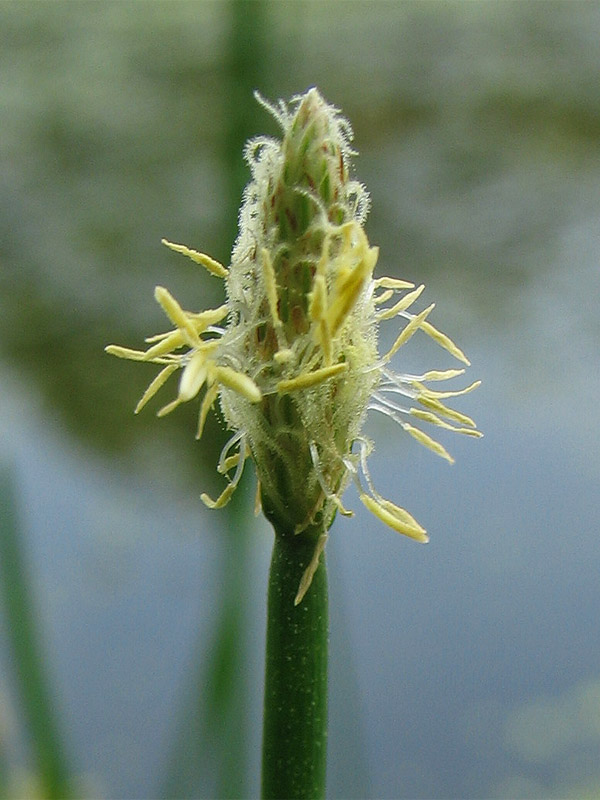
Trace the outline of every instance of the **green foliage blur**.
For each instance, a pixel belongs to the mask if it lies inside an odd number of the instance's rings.
[[[166,284],[188,309],[203,308],[220,301],[221,284],[159,245],[163,236],[209,253],[226,263],[236,234],[236,216],[247,171],[241,155],[242,142],[252,133],[276,133],[275,125],[251,98],[254,87],[270,98],[287,97],[317,82],[326,98],[339,105],[355,126],[359,176],[367,182],[375,203],[370,238],[381,243],[386,269],[447,284],[476,313],[493,319],[503,308],[486,300],[485,281],[509,293],[528,281],[533,266],[522,261],[522,248],[551,242],[563,211],[546,198],[527,209],[527,220],[490,219],[479,240],[456,237],[465,218],[461,208],[484,181],[509,175],[525,169],[523,203],[541,193],[547,171],[584,170],[600,139],[600,96],[586,50],[576,50],[586,22],[575,23],[560,3],[544,14],[538,4],[242,2],[10,2],[0,5],[2,40],[0,220],[0,353],[76,436],[134,465],[151,465],[153,452],[174,452],[172,475],[212,491],[212,464],[224,436],[212,418],[200,451],[189,435],[196,410],[185,407],[158,425],[149,410],[134,419],[130,412],[156,370],[113,361],[102,352],[109,341],[135,347],[166,323],[152,297],[154,284]],[[414,165],[413,186],[399,186],[385,170],[386,153],[399,148]],[[454,218],[440,207],[455,196]],[[568,54],[570,69],[550,68]],[[577,74],[577,85],[559,84]]]

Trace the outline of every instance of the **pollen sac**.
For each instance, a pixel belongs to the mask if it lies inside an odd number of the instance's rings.
[[[368,208],[368,195],[361,185],[349,179],[352,134],[349,123],[313,88],[287,106],[273,107],[258,97],[283,128],[283,141],[263,138],[250,141],[245,152],[252,174],[240,215],[240,230],[226,282],[230,306],[235,310],[223,342],[233,360],[262,387],[262,401],[253,405],[239,393],[221,392],[221,407],[232,429],[244,429],[260,480],[263,509],[278,528],[298,532],[312,524],[331,521],[337,506],[333,497],[345,487],[347,468],[344,461],[361,426],[375,377],[364,368],[376,359],[374,308],[368,291],[378,253],[370,247],[361,226]]]

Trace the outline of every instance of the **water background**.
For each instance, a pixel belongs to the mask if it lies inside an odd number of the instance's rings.
[[[299,2],[8,3],[0,5],[0,437],[0,455],[13,476],[43,653],[70,762],[93,796],[112,798],[169,795],[214,797],[233,752],[239,772],[238,797],[258,792],[266,579],[272,534],[267,524],[251,515],[253,480],[245,482],[241,518],[205,509],[198,496],[219,486],[212,469],[224,435],[215,421],[200,446],[193,441],[194,408],[157,422],[151,411],[135,419],[130,412],[153,372],[105,357],[101,348],[112,341],[134,346],[164,323],[151,295],[156,283],[166,284],[187,308],[219,302],[217,283],[159,246],[162,235],[228,260],[244,168],[235,137],[277,130],[250,98],[249,79],[269,98],[287,97],[316,84],[354,123],[358,176],[372,192],[369,238],[380,247],[380,272],[427,283],[425,302],[436,301],[435,322],[464,347],[483,386],[459,405],[486,432],[483,441],[442,439],[457,461],[451,468],[380,418],[368,422],[377,450],[371,462],[375,484],[424,522],[432,538],[426,548],[402,539],[370,517],[351,490],[346,500],[357,516],[336,521],[328,545],[332,621],[329,797],[336,798],[596,797],[600,794],[600,694],[598,484],[600,117],[600,7],[599,3]],[[208,692],[213,649],[229,595],[242,610],[243,634],[236,642],[235,731],[214,716]],[[4,620],[0,628],[0,742],[11,776],[29,762]],[[403,357],[407,369],[453,366],[426,343],[416,341]],[[232,557],[238,523],[241,558]]]

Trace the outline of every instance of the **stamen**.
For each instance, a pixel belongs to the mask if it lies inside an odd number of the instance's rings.
[[[372,397],[385,402],[384,394],[391,394],[412,399],[416,399],[418,392],[411,386],[400,382],[396,384],[391,384],[385,383],[379,386],[377,391],[373,393]]]
[[[379,295],[373,297],[373,303],[376,305],[382,304],[388,300],[393,296],[394,292],[391,288],[383,292]]]
[[[417,397],[418,401],[425,407],[437,412],[447,418],[472,428],[476,428],[476,423],[468,416],[448,407],[439,400],[419,394]]]
[[[229,483],[215,501],[206,493],[201,494],[200,498],[207,507],[211,509],[218,509],[224,507],[229,501],[234,492],[236,487],[233,483]]]
[[[201,438],[208,413],[215,401],[218,395],[218,384],[213,383],[207,390],[200,406],[198,426],[196,436],[197,441]]]
[[[341,500],[336,493],[331,490],[326,481],[321,469],[316,442],[311,442],[309,448],[314,469],[319,483],[326,497],[334,503],[340,511],[343,516],[352,517],[355,513],[350,510],[345,509]]]
[[[284,393],[308,388],[323,382],[343,372],[347,371],[348,367],[348,363],[345,362],[325,367],[300,375],[295,378],[279,381],[277,384],[277,392]]]
[[[145,351],[141,351],[123,347],[116,345],[109,345],[104,348],[105,352],[120,358],[131,360],[141,361],[145,360]]]
[[[262,258],[261,262],[263,277],[271,318],[275,331],[279,348],[280,350],[287,348],[283,331],[283,325],[278,313],[278,302],[276,278],[273,266],[269,252],[265,247],[261,251]]]
[[[326,366],[331,365],[333,354],[333,344],[328,322],[327,318],[328,306],[328,301],[326,284],[324,275],[316,274],[313,284],[313,290],[310,295],[309,310],[310,317],[315,324],[315,339],[320,345],[323,352],[323,359]]]
[[[196,346],[200,341],[198,334],[190,319],[167,289],[158,285],[155,289],[155,298],[176,327],[180,329],[183,334],[187,334],[186,338],[191,347]]]
[[[359,496],[364,505],[377,517],[388,526],[400,533],[422,543],[427,543],[429,538],[424,530],[420,526],[416,527],[408,523],[400,512],[408,513],[388,502],[390,507],[386,508],[379,502],[365,493],[361,493]],[[393,505],[394,511],[390,510]]]
[[[422,284],[414,290],[403,297],[393,306],[391,308],[382,310],[376,316],[379,321],[390,319],[409,308],[412,304],[421,294],[426,286]]]
[[[330,366],[332,364],[333,356],[333,342],[329,326],[327,319],[322,319],[319,325],[319,332],[320,342],[323,353],[323,360],[326,366]]]
[[[311,319],[315,322],[320,322],[325,316],[327,309],[327,289],[324,275],[318,274],[314,277],[313,289],[309,297],[309,312]]]
[[[169,378],[171,374],[178,369],[178,364],[170,364],[160,371],[158,374],[149,385],[135,408],[134,413],[138,414],[148,401],[153,397]]]
[[[356,470],[354,473],[360,499],[372,513],[395,530],[421,542],[425,542],[429,540],[425,530],[407,511],[381,496],[374,487],[367,464],[367,458],[373,448],[370,442],[361,437],[356,440],[360,445],[360,465],[369,490],[371,494],[370,496],[363,490]]]
[[[262,397],[261,391],[251,378],[244,374],[226,366],[217,366],[215,369],[215,379],[221,383],[244,397],[252,403],[257,403],[261,401]]]
[[[407,413],[406,407],[400,405],[377,392],[373,394],[371,403],[375,406],[380,404],[386,408],[390,409],[398,413]]]
[[[454,459],[440,443],[436,441],[419,429],[414,427],[407,423],[403,423],[402,427],[406,431],[418,441],[433,452],[446,459],[449,463],[454,464]]]
[[[182,402],[179,397],[174,400],[161,408],[157,413],[157,417],[163,417],[172,412]]]
[[[193,313],[189,315],[194,326],[199,334],[204,332],[210,327],[224,319],[230,313],[230,308],[228,304],[224,304],[214,309],[210,309],[197,313]]]
[[[377,494],[377,498],[383,508],[393,513],[407,524],[418,530],[423,534],[426,534],[426,531],[414,517],[405,509],[384,498]]]
[[[458,428],[445,421],[432,412],[426,411],[422,409],[414,408],[410,408],[409,413],[421,420],[454,432],[463,434],[482,439],[483,435],[480,431],[470,428]]]
[[[217,470],[221,473],[225,472],[224,467],[225,461],[227,460],[229,451],[234,447],[243,439],[245,435],[244,431],[238,431],[230,437],[230,438],[223,447],[219,459],[217,466]],[[240,453],[242,448],[240,444]]]
[[[166,354],[186,344],[186,341],[178,327],[176,330],[172,331],[145,352],[145,356],[144,360],[150,361],[157,356]]]
[[[235,466],[239,463],[240,455],[239,452],[223,460],[222,468],[217,467],[217,471],[221,473],[221,474],[225,474],[231,470]]]
[[[438,330],[431,324],[427,322],[423,322],[421,329],[448,352],[468,366],[470,366],[470,362],[463,352],[455,344],[449,337]]]
[[[423,375],[414,377],[415,380],[428,381],[438,381],[450,379],[464,374],[465,370],[463,369],[447,369],[449,370],[440,371],[432,370],[427,372]],[[413,376],[408,376],[409,378],[413,378]]]
[[[436,391],[428,389],[417,381],[414,382],[415,387],[419,390],[419,395],[422,396],[435,399],[443,399],[463,395],[468,393],[479,387],[482,381],[478,380],[464,388],[459,390],[441,392],[443,391]]]
[[[414,283],[403,280],[385,276],[373,281],[376,288],[382,288],[398,290],[403,289],[409,289],[414,287]]]
[[[433,309],[436,304],[432,304],[419,314],[411,318],[410,321],[401,332],[389,351],[384,357],[384,361],[388,361],[397,351],[402,346],[407,342],[422,325],[426,317]]]
[[[147,337],[145,337],[144,341],[149,344],[154,343],[160,341],[172,335],[173,331],[169,329],[169,331],[163,333],[157,334]]]
[[[338,281],[336,281],[336,295],[328,313],[328,319],[331,335],[335,336],[339,328],[354,306],[366,282],[371,276],[378,257],[378,247],[366,248],[361,241],[359,247],[365,247],[366,251],[357,265],[351,269],[347,268],[338,272]]]
[[[179,388],[179,399],[183,402],[187,402],[197,395],[207,376],[206,355],[198,349],[192,356],[183,370],[180,381]]]
[[[367,459],[371,452],[372,452],[373,446],[369,441],[362,438],[362,437],[355,440],[359,443],[360,449],[359,455],[360,465],[363,475],[367,483],[368,488],[373,496],[377,496],[378,494],[375,489],[371,477],[370,472],[368,468]]]
[[[243,432],[238,432],[225,446],[221,454],[218,468],[221,473],[225,461],[224,454],[238,440],[240,440],[239,456],[234,477],[221,494],[216,500],[212,500],[208,494],[204,493],[201,495],[201,499],[209,508],[214,509],[220,508],[226,505],[229,501],[241,478],[246,458],[246,446]]]
[[[273,356],[275,361],[279,364],[284,364],[288,363],[294,359],[294,351],[289,348],[284,348],[286,349],[278,350]]]
[[[174,251],[182,254],[189,258],[196,263],[206,268],[209,272],[217,277],[224,278],[228,276],[228,270],[219,262],[207,255],[191,249],[184,245],[173,243],[163,238],[160,242]]]

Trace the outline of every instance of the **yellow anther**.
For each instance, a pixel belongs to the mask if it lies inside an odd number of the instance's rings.
[[[433,309],[435,304],[432,304],[419,314],[412,318],[399,335],[389,351],[384,357],[385,361],[389,360],[397,351],[402,346],[406,343],[423,324],[423,322],[427,316]]]
[[[450,379],[464,374],[465,370],[463,369],[447,369],[449,370],[440,371],[434,370],[426,372],[423,376],[422,381],[438,381]]]
[[[113,355],[120,358],[131,360],[141,361],[145,360],[145,351],[141,351],[114,345],[109,345],[104,348],[106,353]]]
[[[414,427],[407,423],[402,424],[403,430],[405,430],[419,442],[438,455],[446,459],[450,464],[454,463],[454,459],[439,442],[436,441],[419,429]]]
[[[209,327],[216,324],[224,319],[228,314],[230,310],[228,304],[224,304],[214,309],[209,309],[205,311],[188,315],[193,325],[198,333],[202,333]]]
[[[218,500],[212,500],[208,494],[202,493],[200,498],[207,507],[211,509],[216,509],[224,507],[229,501],[236,487],[235,483],[229,483],[225,489],[217,499]]]
[[[269,252],[265,247],[261,251],[262,256],[261,261],[264,282],[271,318],[276,331],[280,331],[282,324],[278,310],[278,300],[276,278],[273,266]]]
[[[314,575],[318,569],[320,556],[325,546],[328,537],[326,533],[320,535],[317,541],[314,553],[308,566],[305,570],[302,576],[296,596],[294,600],[295,607],[301,602],[312,582]]]
[[[348,363],[340,363],[302,374],[294,378],[280,381],[277,385],[277,392],[284,393],[308,388],[323,382],[348,370]]]
[[[174,400],[161,408],[157,413],[157,417],[163,417],[170,413],[179,406],[182,401],[179,397]]]
[[[373,303],[376,305],[382,304],[388,300],[393,296],[394,292],[392,289],[387,289],[379,295],[373,298]]]
[[[328,319],[331,335],[335,336],[339,328],[355,304],[366,282],[370,278],[378,256],[378,248],[370,248],[358,264],[351,269],[339,270],[334,299],[328,312]]]
[[[174,251],[182,254],[189,258],[196,263],[206,268],[209,272],[217,277],[224,278],[228,276],[228,270],[219,262],[207,255],[189,248],[184,245],[173,243],[163,238],[161,242]]]
[[[394,289],[392,290],[408,289],[413,288],[415,284],[411,282],[390,277],[384,276],[374,281],[374,286],[377,288]]]
[[[217,471],[221,474],[225,474],[238,464],[240,459],[240,453],[238,452],[229,457],[225,459],[223,463],[218,466]]]
[[[168,337],[172,335],[173,331],[169,329],[169,331],[163,333],[157,334],[147,337],[145,337],[144,341],[149,344],[161,341]]]
[[[481,381],[479,380],[460,390],[442,391],[438,391],[430,390],[421,383],[417,381],[412,382],[414,387],[420,390],[420,395],[422,395],[429,398],[440,399],[448,398],[463,395],[468,393],[479,387],[481,385]]]
[[[203,351],[196,350],[183,370],[180,381],[179,388],[179,399],[183,402],[189,401],[196,396],[207,377],[206,357]]]
[[[327,319],[322,319],[319,324],[318,333],[320,343],[323,354],[323,360],[326,366],[330,366],[332,364],[333,356],[333,343]]]
[[[414,290],[403,297],[393,306],[378,312],[377,317],[378,320],[385,320],[390,319],[409,308],[412,304],[420,295],[426,287],[422,284]]]
[[[152,360],[155,356],[170,352],[188,342],[188,339],[184,338],[180,329],[173,330],[144,339],[148,344],[155,343],[153,347],[149,348],[146,352],[146,356],[145,360]],[[205,332],[209,327],[221,321],[229,312],[229,306],[225,304],[217,308],[198,313],[185,313],[189,323],[198,334]]]
[[[354,511],[345,508],[340,498],[335,494],[330,496],[330,498],[334,503],[342,515],[348,517],[354,517]]]
[[[360,493],[360,499],[366,507],[372,513],[384,523],[394,530],[415,540],[424,543],[428,542],[429,538],[423,528],[417,523],[411,522],[412,518],[408,513],[388,501],[385,506],[372,497],[364,493]]]
[[[273,356],[275,361],[279,364],[285,364],[290,362],[294,360],[294,353],[292,349],[288,348],[281,349],[283,350],[278,350]]]
[[[353,243],[352,238],[353,234],[356,234],[358,238],[357,246],[363,245],[366,240],[366,235],[360,225],[354,220],[341,224],[336,231],[343,236],[345,245],[351,247]]]
[[[246,375],[226,366],[216,366],[214,373],[215,379],[219,382],[243,396],[252,403],[257,403],[261,401],[262,397],[261,391],[252,379]]]
[[[175,326],[180,329],[187,341],[192,346],[198,344],[200,340],[197,332],[192,322],[189,317],[183,310],[175,298],[170,293],[167,289],[158,285],[155,289],[155,298]]]
[[[438,330],[428,322],[424,322],[421,326],[422,330],[441,346],[456,358],[464,363],[468,366],[470,366],[470,362],[463,352],[459,349],[449,337]]]
[[[328,298],[325,278],[322,274],[317,274],[314,279],[313,290],[310,295],[309,313],[311,318],[315,324],[314,333],[315,341],[320,345],[323,352],[323,359],[327,367],[332,363],[332,342],[327,314],[328,308]]]
[[[448,407],[440,400],[419,394],[417,397],[418,401],[424,406],[435,411],[445,417],[472,428],[476,427],[475,422],[468,416]]]
[[[322,274],[317,274],[314,280],[312,293],[310,293],[309,312],[311,319],[318,323],[325,315],[327,307],[327,291],[325,278]]]
[[[158,356],[159,356],[169,353],[187,343],[178,327],[177,329],[171,332],[146,351],[144,360],[150,361]]]
[[[480,438],[484,435],[479,431],[472,428],[458,428],[445,421],[432,412],[416,408],[410,408],[409,413],[417,418],[421,420],[454,432],[463,434],[478,438]]]
[[[202,351],[205,355],[209,354],[219,348],[220,343],[220,339],[216,338],[206,340],[201,340],[198,346],[197,345],[197,350]]]
[[[426,535],[426,531],[410,513],[403,508],[398,506],[393,502],[378,495],[378,500],[383,508],[389,512],[394,514],[398,519],[402,521],[407,525],[425,535]]]
[[[200,406],[198,426],[196,435],[196,439],[200,439],[202,435],[207,416],[210,409],[218,396],[218,385],[214,382],[207,390]]]
[[[134,413],[137,414],[165,383],[173,372],[178,369],[178,364],[170,364],[160,371],[154,379],[149,385],[135,408]]]

